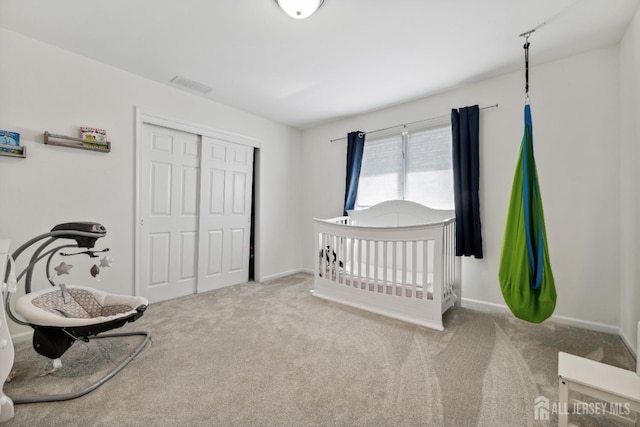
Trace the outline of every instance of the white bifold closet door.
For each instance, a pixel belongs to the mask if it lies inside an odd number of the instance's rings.
[[[207,137],[202,137],[201,171],[202,175],[201,186],[200,226],[199,233],[198,292],[211,290],[247,281],[249,268],[253,166],[253,147],[238,144]]]
[[[139,261],[140,293],[152,302],[160,301],[248,281],[251,216],[251,199],[253,160],[253,148],[242,145],[144,123],[141,154],[140,197],[141,222],[140,227]]]

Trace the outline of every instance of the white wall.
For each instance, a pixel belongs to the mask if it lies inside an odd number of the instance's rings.
[[[0,70],[0,129],[19,132],[28,152],[26,160],[0,156],[0,237],[11,239],[13,248],[32,237],[49,230],[56,224],[76,220],[88,220],[103,223],[109,232],[101,244],[110,248],[114,261],[112,270],[105,271],[101,282],[94,282],[82,265],[88,261],[75,257],[71,263],[76,264],[72,283],[89,279],[88,284],[114,293],[134,294],[135,174],[135,109],[236,133],[260,140],[258,186],[258,278],[262,279],[299,269],[301,262],[298,246],[301,196],[299,159],[301,152],[299,131],[142,78],[0,28],[0,56],[4,64]],[[113,145],[110,154],[98,153],[43,144],[43,132],[77,136],[80,125],[106,129]]]
[[[530,73],[534,144],[546,222],[548,243],[558,296],[555,315],[606,325],[619,325],[620,231],[616,221],[620,215],[618,112],[618,47],[597,50],[543,65],[535,65],[535,40],[532,40],[531,56],[534,64]],[[499,103],[499,108],[481,111],[480,132],[481,189],[480,203],[485,259],[463,258],[464,297],[504,306],[498,280],[498,272],[503,231],[514,170],[523,130],[524,72],[520,71],[384,110],[321,126],[304,132],[303,164],[305,197],[303,230],[306,248],[303,267],[311,270],[315,254],[312,247],[312,218],[338,216],[342,213],[345,173],[346,142],[328,142],[353,130],[365,131],[447,114],[454,108],[477,104],[482,107]]]
[[[258,182],[258,279],[266,279],[313,266],[312,218],[341,215],[343,201],[346,142],[328,142],[356,129],[365,131],[446,114],[455,106],[500,104],[499,108],[481,111],[481,210],[485,255],[483,260],[464,258],[465,298],[503,305],[497,277],[502,236],[512,178],[523,127],[523,72],[513,73],[390,108],[299,132],[294,129],[167,87],[0,28],[0,55],[11,67],[0,67],[0,128],[20,132],[28,151],[28,159],[0,158],[0,237],[12,239],[14,246],[62,221],[92,220],[104,223],[110,231],[103,244],[110,247],[114,265],[95,286],[115,293],[134,293],[135,108],[260,139]],[[609,47],[543,65],[535,65],[535,39],[532,44],[531,94],[537,164],[545,210],[549,247],[558,293],[557,315],[608,325],[621,325],[627,341],[635,343],[635,324],[640,318],[640,273],[636,260],[640,248],[638,150],[640,89],[639,74],[640,22],[637,14],[620,47]],[[76,135],[79,125],[106,128],[113,143],[112,153],[103,154],[43,145],[43,132]]]
[[[636,326],[640,319],[640,176],[639,168],[640,162],[640,111],[640,10],[638,10],[620,45],[620,130],[621,152],[620,184],[621,192],[621,209],[620,226],[621,230],[620,321],[622,335],[632,348],[638,348]]]

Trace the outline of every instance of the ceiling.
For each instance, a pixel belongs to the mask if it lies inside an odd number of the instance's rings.
[[[375,110],[430,95],[468,83],[523,68],[523,39],[518,35],[538,27],[530,37],[532,65],[619,42],[639,4],[640,0],[327,0],[319,10],[307,20],[294,20],[279,9],[274,0],[0,0],[0,26],[16,32],[167,85],[177,75],[211,88],[204,97],[299,129]]]

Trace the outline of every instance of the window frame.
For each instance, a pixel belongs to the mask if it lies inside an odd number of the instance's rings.
[[[391,137],[395,135],[399,136],[401,151],[401,166],[398,175],[399,194],[402,200],[406,200],[408,177],[408,157],[410,133],[416,133],[447,129],[449,132],[449,145],[452,150],[453,138],[451,132],[451,126],[449,122],[433,123],[427,126],[421,126],[410,129],[405,128],[398,132],[386,132],[379,136],[372,138],[373,141],[380,139]],[[354,207],[355,210],[365,209],[374,205],[366,205],[360,204],[360,194],[357,195]],[[453,209],[453,206],[446,208],[439,209]],[[366,149],[367,139],[365,139],[365,151]],[[453,164],[449,170],[453,171]],[[363,163],[366,157],[363,154]],[[453,199],[453,187],[452,189],[452,201]],[[380,203],[381,201],[376,202]]]

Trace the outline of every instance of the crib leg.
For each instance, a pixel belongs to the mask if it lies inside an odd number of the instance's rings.
[[[455,286],[456,300],[454,304],[457,307],[462,307],[462,291],[461,268],[461,257],[454,256],[454,280]]]

